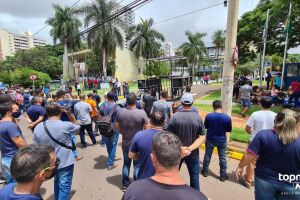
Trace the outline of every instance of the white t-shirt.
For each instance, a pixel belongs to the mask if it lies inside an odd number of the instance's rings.
[[[267,129],[273,129],[274,125],[274,121],[275,119],[276,113],[275,113],[271,111],[266,111],[263,110],[252,113],[251,115],[247,122],[247,126],[251,127],[253,131],[250,137],[250,141],[252,141],[255,136],[259,131]]]

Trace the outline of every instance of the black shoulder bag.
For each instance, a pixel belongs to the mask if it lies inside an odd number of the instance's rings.
[[[74,143],[72,142],[74,141],[71,141],[72,145],[72,147],[65,144],[62,144],[64,143],[58,141],[54,138],[53,137],[49,131],[46,125],[46,121],[44,121],[43,124],[43,126],[47,134],[54,142],[67,149],[69,149],[73,151],[76,150],[76,147]]]

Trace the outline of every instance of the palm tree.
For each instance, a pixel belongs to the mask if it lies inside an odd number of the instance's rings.
[[[199,64],[199,58],[204,57],[202,56],[206,54],[206,48],[204,43],[202,40],[203,37],[206,36],[206,33],[202,33],[198,32],[193,33],[189,31],[186,31],[185,33],[186,37],[187,35],[188,41],[184,43],[180,46],[180,49],[182,49],[183,55],[187,57],[188,58],[188,62],[193,64],[193,69],[192,67],[193,75],[194,77],[195,75],[195,70],[194,66]]]
[[[217,70],[219,66],[219,54],[220,48],[225,46],[225,38],[226,38],[225,34],[225,30],[220,29],[216,31],[215,31],[212,37],[213,43],[217,49],[216,56],[217,66]],[[220,74],[221,76],[221,72],[220,70]]]
[[[154,23],[153,19],[152,18],[144,20],[145,19],[141,19],[141,21],[138,25],[130,27],[128,31],[127,38],[127,39],[131,41],[129,45],[130,49],[133,50],[136,56],[139,57],[141,56],[147,59],[153,57],[155,57],[159,55],[160,46],[161,46],[159,42],[163,42],[164,40],[164,36],[152,27]]]
[[[71,46],[72,49],[79,45],[80,41],[80,37],[73,37],[76,36],[79,32],[79,28],[81,25],[81,23],[77,18],[75,14],[74,10],[69,7],[63,7],[54,4],[52,5],[55,11],[55,16],[47,20],[46,23],[51,26],[50,34],[53,38],[54,44],[56,44],[58,39],[61,43],[65,44],[64,45],[63,67],[63,73],[64,79],[70,78],[75,74],[70,75],[71,72],[68,65],[68,46]]]
[[[87,36],[88,44],[96,55],[102,53],[102,62],[103,74],[106,78],[107,74],[107,69],[109,56],[114,55],[117,47],[123,48],[124,39],[123,38],[122,31],[125,30],[125,23],[120,19],[122,18],[117,17],[101,26],[98,27],[89,32]],[[77,13],[85,15],[84,24],[86,28],[91,24],[97,24],[102,22],[108,18],[118,9],[119,5],[115,1],[99,0],[95,0],[90,4],[82,7],[77,10]]]

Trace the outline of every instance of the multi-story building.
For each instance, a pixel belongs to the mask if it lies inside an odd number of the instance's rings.
[[[125,26],[126,30],[123,33],[124,38],[125,38],[124,42],[124,46],[125,48],[129,48],[129,45],[130,41],[126,40],[126,34],[128,33],[126,33],[129,28],[130,27],[134,25],[135,25],[135,15],[133,11],[131,10],[128,11],[122,15],[121,14],[121,19],[125,22],[126,28]]]
[[[0,29],[0,60],[4,60],[6,58],[5,57],[13,55],[17,50],[24,50],[40,46],[44,46],[47,44],[46,39],[35,37],[29,32],[24,32],[23,34],[13,33],[8,31],[4,29]]]
[[[164,56],[168,57],[171,56],[175,56],[174,49],[173,51],[172,43],[170,42],[163,42],[161,47],[163,51],[164,55]]]
[[[224,65],[223,64],[224,57],[225,47],[222,47],[218,48],[214,46],[209,46],[211,47],[207,47],[207,56],[210,58],[211,62],[211,66],[209,66],[213,68],[219,66],[220,66]]]

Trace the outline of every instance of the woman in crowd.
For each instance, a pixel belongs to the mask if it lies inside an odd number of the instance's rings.
[[[299,190],[294,187],[297,182],[300,182],[297,178],[299,178],[300,170],[300,139],[299,135],[300,131],[300,113],[292,110],[287,109],[277,114],[274,125],[274,129],[263,130],[258,133],[249,145],[245,159],[240,162],[236,172],[237,179],[243,175],[243,168],[251,162],[252,160],[257,159],[255,174],[255,200],[262,200],[285,199],[291,199],[295,200],[300,198]]]

